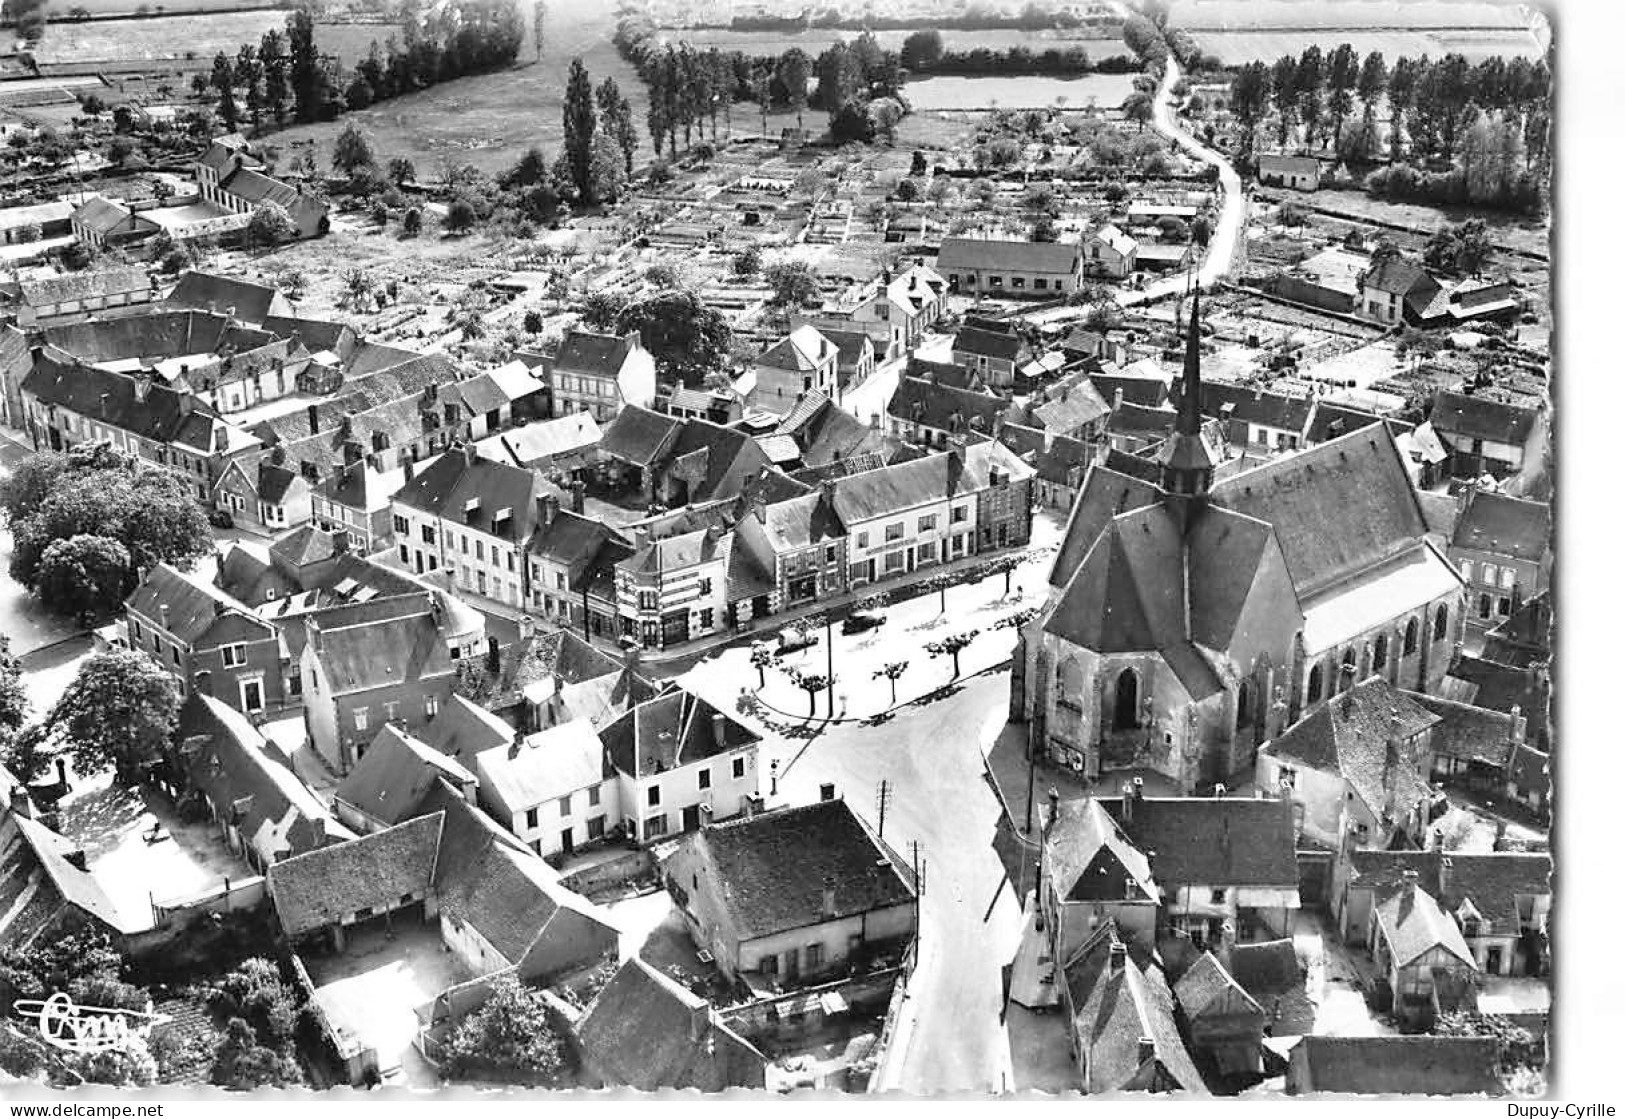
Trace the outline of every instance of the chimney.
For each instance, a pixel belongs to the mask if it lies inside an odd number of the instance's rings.
[[[409,459],[403,462],[403,475],[404,481],[409,482],[414,479],[415,471],[415,462]]]
[[[721,748],[726,745],[726,716],[720,712],[713,712],[711,719],[713,741],[716,747]]]
[[[139,404],[147,401],[153,379],[150,373],[143,372],[135,375],[134,380],[134,398]]]
[[[1060,795],[1056,788],[1050,787],[1047,796],[1049,806],[1043,829],[1043,833],[1046,838],[1058,820]]]
[[[1505,819],[1498,819],[1496,823],[1494,840],[1492,846],[1492,852],[1500,852],[1506,850],[1505,840],[1508,828]]]
[[[637,526],[633,533],[635,551],[641,551],[649,545],[650,541],[650,533],[647,526]]]
[[[571,508],[575,514],[584,514],[585,483],[579,480],[571,482]]]
[[[1229,919],[1221,922],[1218,945],[1215,956],[1228,973],[1231,967],[1231,953],[1235,940],[1235,929],[1233,924]]]
[[[1439,860],[1439,891],[1442,899],[1451,896],[1452,892],[1454,873],[1453,859],[1446,854]]]
[[[1109,970],[1112,975],[1120,975],[1126,970],[1126,945],[1114,939],[1109,946]]]
[[[308,422],[309,432],[313,435],[318,433],[320,429],[320,425],[319,408],[317,404],[309,404],[306,409]]]
[[[365,458],[362,445],[354,440],[346,440],[342,446],[343,461],[346,468],[361,462]]]
[[[538,504],[539,518],[544,527],[551,526],[558,512],[558,500],[556,496],[548,494],[540,496],[537,500]]]
[[[1112,410],[1114,414],[1121,409],[1123,402],[1123,390],[1120,386],[1115,388],[1113,393]]]
[[[170,607],[166,604],[159,604],[159,626],[167,632],[169,629],[169,617]]]
[[[33,806],[25,786],[19,785],[12,788],[10,795],[10,808],[14,814],[27,818],[33,818],[34,813]]]
[[[516,731],[510,744],[507,756],[510,760],[518,757],[522,748],[522,740],[520,734]]]
[[[1132,799],[1136,802],[1140,802],[1144,800],[1144,778],[1138,776],[1133,779],[1132,786]]]
[[[1521,706],[1516,704],[1511,707],[1509,718],[1509,740],[1514,749],[1524,744],[1526,732],[1526,720],[1522,715]]]
[[[1134,786],[1126,781],[1121,787],[1121,814],[1124,825],[1132,824],[1136,798],[1134,794]]]
[[[689,1040],[697,1044],[709,1035],[710,1016],[710,1008],[709,1003],[704,1003],[691,1009],[690,1018]]]
[[[1418,873],[1415,869],[1407,867],[1401,871],[1402,890],[1406,897],[1413,896],[1419,879]]]
[[[824,919],[828,920],[834,918],[837,912],[835,891],[836,883],[834,876],[825,876],[822,885],[822,907],[821,912]]]
[[[64,792],[68,791],[70,787],[68,781],[66,762],[65,758],[59,755],[54,759],[57,776],[57,787]]]
[[[462,444],[461,448],[465,466],[472,466],[477,456],[475,446],[470,442]]]

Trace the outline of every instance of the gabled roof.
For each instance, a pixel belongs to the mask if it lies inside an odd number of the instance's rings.
[[[620,336],[607,335],[572,329],[565,336],[557,353],[552,360],[552,370],[606,377],[617,377],[632,349],[634,335]]]
[[[1514,749],[1513,720],[1511,715],[1435,696],[1407,692],[1402,694],[1437,718],[1429,739],[1429,749],[1433,754],[1503,768],[1509,763]]]
[[[553,419],[530,423],[483,440],[479,445],[480,453],[490,455],[487,446],[495,440],[516,466],[530,467],[553,457],[587,450],[600,443],[603,433],[591,412],[581,411]]]
[[[239,320],[250,323],[260,323],[270,316],[290,317],[294,309],[276,288],[226,276],[196,271],[187,271],[165,299],[170,306],[206,310],[228,314]]]
[[[1109,415],[1112,409],[1089,380],[1081,380],[1066,390],[1063,396],[1048,400],[1032,409],[1033,415],[1041,428],[1068,433],[1075,432]]]
[[[196,434],[189,429],[193,419],[211,424],[219,418],[212,408],[184,393],[159,384],[151,384],[144,400],[139,398],[136,378],[79,364],[64,363],[42,354],[22,381],[21,391],[41,401],[106,425],[158,443],[189,442],[202,438],[201,450],[215,449],[209,427]]]
[[[1181,1038],[1175,1015],[1175,1000],[1158,966],[1141,964],[1121,941],[1115,923],[1107,920],[1063,966],[1072,1018],[1071,1028],[1078,1046],[1086,1050],[1084,1091],[1093,1094],[1123,1091],[1149,1080],[1153,1091],[1184,1091],[1206,1097],[1207,1089]],[[1150,1041],[1149,1054],[1141,1045]]]
[[[714,1093],[731,1087],[764,1088],[767,1059],[752,1045],[722,1023],[707,1002],[636,956],[626,960],[588,1007],[575,1032],[587,1066],[610,1087],[628,1087],[651,1092],[663,1089],[695,1089]]]
[[[971,435],[976,432],[991,436],[996,418],[1010,411],[1010,402],[994,394],[960,387],[938,381],[906,375],[900,377],[896,388],[887,405],[887,414],[899,420],[939,430]]]
[[[132,212],[129,208],[98,195],[89,199],[70,215],[73,222],[95,233],[107,234],[131,219]]]
[[[1305,441],[1310,444],[1317,444],[1340,435],[1356,432],[1373,424],[1385,423],[1396,436],[1408,433],[1414,429],[1414,425],[1397,419],[1332,401],[1318,400],[1315,404],[1313,414],[1305,435]]]
[[[151,282],[144,268],[136,266],[120,266],[22,281],[17,285],[21,300],[27,306],[38,307],[72,301],[93,300],[151,290]]]
[[[604,455],[624,460],[645,469],[665,457],[683,425],[683,420],[634,404],[625,404],[603,431],[598,450]]]
[[[1079,259],[1080,246],[1074,242],[1040,242],[944,237],[936,263],[937,272],[968,269],[1058,273],[1073,273]]]
[[[1155,902],[1159,897],[1148,858],[1127,839],[1122,830],[1094,797],[1085,797],[1059,803],[1057,816],[1044,830],[1044,858],[1051,885],[1065,901],[1108,901],[1141,900]]]
[[[480,752],[475,763],[488,788],[508,810],[516,812],[552,801],[590,786],[596,786],[614,773],[606,761],[605,749],[590,721],[580,718],[533,734],[513,746],[503,745]]]
[[[1002,444],[986,441],[965,449],[961,462],[952,450],[837,479],[835,483],[834,510],[848,529],[859,523],[979,491],[990,486],[990,471],[997,469],[1014,482],[1032,477],[1033,469]]]
[[[454,675],[457,663],[450,658],[447,633],[436,621],[433,592],[376,599],[363,605],[344,605],[321,610],[306,616],[307,637],[334,693],[340,695]]]
[[[524,691],[532,685],[552,681],[555,676],[567,686],[608,677],[617,677],[624,671],[620,661],[590,644],[573,630],[555,630],[536,633],[506,650],[503,656],[500,675],[491,704],[493,709],[500,710],[522,701]],[[639,678],[639,700],[653,694],[654,687]]]
[[[511,361],[495,369],[483,371],[452,386],[450,391],[458,393],[472,414],[480,414],[492,411],[543,391],[547,384],[520,361]]]
[[[909,903],[915,896],[913,876],[900,857],[862,821],[844,800],[834,799],[704,826],[685,840],[713,869],[718,880],[712,885],[730,915],[741,940],[751,940]],[[834,893],[833,914],[824,909],[824,889],[832,878]]]
[[[835,347],[818,329],[808,325],[803,325],[795,329],[787,336],[775,343],[755,358],[755,364],[795,372],[813,372],[835,356]]]
[[[540,478],[529,470],[485,459],[471,453],[459,454],[455,448],[407,481],[395,495],[394,502],[470,529],[521,544],[529,540],[538,518],[537,498],[542,494]],[[497,520],[506,511],[505,520]]]
[[[1127,256],[1138,248],[1136,240],[1113,224],[1106,224],[1091,232],[1089,236],[1089,241],[1098,241],[1120,255]]]
[[[556,510],[550,523],[539,519],[528,546],[530,554],[572,568],[589,563],[607,540],[618,537],[615,531],[601,522],[567,510]],[[569,589],[579,590],[579,581]]]
[[[678,535],[648,541],[619,565],[620,570],[634,574],[643,574],[679,571],[722,558],[721,536],[711,529],[700,529]]]
[[[1489,853],[1445,852],[1435,849],[1426,851],[1403,851],[1358,850],[1352,854],[1350,888],[1371,889],[1383,897],[1403,888],[1405,871],[1416,871],[1418,884],[1438,901],[1445,911],[1456,912],[1467,902],[1500,933],[1517,930],[1519,922],[1519,898],[1551,897],[1553,861],[1549,852],[1493,852]]]
[[[846,535],[844,526],[822,491],[763,506],[759,514],[764,533],[775,553],[792,552],[828,541],[840,539]]]
[[[377,914],[397,908],[403,897],[415,893],[426,896],[434,881],[444,813],[437,812],[365,836],[274,863],[265,877],[284,934],[292,938],[318,931],[366,908]]]
[[[635,779],[650,776],[760,743],[760,736],[688,690],[680,687],[645,701],[601,729],[600,737],[615,769]]]
[[[975,327],[967,326],[961,328],[954,337],[952,347],[954,352],[1014,362],[1021,351],[1021,339],[1013,332],[996,331]]]
[[[514,736],[512,728],[500,718],[461,695],[453,694],[420,733],[419,738],[424,746],[454,761],[466,772],[475,770],[477,756],[482,752],[510,742]]]
[[[1384,896],[1380,893],[1373,913],[1392,954],[1394,966],[1404,968],[1436,948],[1443,949],[1473,971],[1478,968],[1456,922],[1442,911],[1430,893],[1413,883],[1404,883]]]
[[[121,909],[92,872],[82,870],[68,858],[81,848],[32,818],[8,810],[8,816],[17,829],[20,839],[63,902],[118,933],[139,932],[151,927],[151,914],[132,913]]]
[[[1539,412],[1534,408],[1499,400],[1483,395],[1444,391],[1435,396],[1428,418],[1436,432],[1444,439],[1465,442],[1477,439],[1520,446],[1527,443]]]
[[[1230,1000],[1216,1008],[1222,1014],[1237,1014],[1235,1003],[1240,1002],[1242,1013],[1257,1014],[1261,1020],[1264,1016],[1264,1010],[1210,951],[1202,954],[1174,985],[1174,991],[1181,1008],[1189,1020],[1201,1016],[1223,996],[1230,995]]]
[[[334,796],[389,826],[416,815],[423,798],[441,777],[460,784],[475,782],[475,776],[452,758],[393,725],[385,725],[362,754],[355,766],[334,791]]]
[[[1201,410],[1204,415],[1234,419],[1279,430],[1302,433],[1315,404],[1314,398],[1267,391],[1259,387],[1203,380],[1201,394]]]
[[[1413,1035],[1360,1037],[1356,1036],[1304,1036],[1293,1053],[1294,1069],[1304,1068],[1303,1079],[1292,1085],[1295,1092],[1385,1095],[1503,1095],[1504,1089],[1498,1073],[1501,1044],[1498,1038]]]
[[[129,610],[145,619],[156,621],[171,634],[188,645],[195,644],[211,630],[219,618],[231,614],[254,629],[263,630],[268,637],[272,629],[238,602],[199,577],[187,575],[166,562],[153,566],[126,603]]]
[[[1364,286],[1384,293],[1405,296],[1420,290],[1433,291],[1439,288],[1438,284],[1418,262],[1398,256],[1392,256],[1372,266],[1362,282]]]
[[[1194,798],[1137,798],[1130,809],[1122,798],[1102,799],[1102,804],[1140,851],[1155,851],[1153,870],[1164,890],[1189,885],[1252,887],[1289,891],[1297,890],[1296,834],[1291,802],[1283,799]]]
[[[1550,506],[1541,502],[1524,500],[1491,491],[1475,489],[1469,494],[1466,507],[1458,519],[1451,542],[1451,547],[1484,551],[1538,563],[1543,560],[1551,545],[1552,527]]]

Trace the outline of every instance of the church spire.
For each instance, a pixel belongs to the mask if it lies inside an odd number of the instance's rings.
[[[1188,436],[1199,436],[1201,428],[1200,397],[1200,324],[1199,288],[1193,293],[1187,333],[1182,383],[1182,390],[1177,429],[1178,434]]]
[[[1188,529],[1210,486],[1219,456],[1208,444],[1202,429],[1200,363],[1200,321],[1199,294],[1193,294],[1191,312],[1188,324],[1181,393],[1175,430],[1162,446],[1158,459],[1161,469],[1161,488],[1176,507],[1183,525]]]

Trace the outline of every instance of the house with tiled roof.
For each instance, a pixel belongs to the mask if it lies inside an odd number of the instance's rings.
[[[1265,1073],[1265,1052],[1262,1043],[1266,1021],[1265,1010],[1229,972],[1220,958],[1210,951],[1202,953],[1173,985],[1176,1000],[1187,1024],[1190,1052],[1212,1069],[1217,1079],[1233,1082],[1253,1080]]]
[[[754,359],[751,369],[756,384],[746,400],[752,408],[783,416],[806,393],[817,391],[834,400],[839,400],[838,351],[834,344],[814,327],[803,325],[768,347]]]
[[[991,438],[1011,410],[1010,401],[996,394],[979,389],[960,388],[944,382],[935,376],[921,377],[906,374],[899,377],[897,387],[887,404],[887,424],[893,436],[926,448],[942,449],[955,437],[967,439]],[[922,366],[910,366],[911,371],[926,372]]]
[[[278,446],[267,457],[252,465],[240,460],[230,461],[213,487],[211,496],[214,507],[231,513],[234,523],[251,526],[268,534],[276,533],[308,523],[312,515],[312,484],[297,469],[287,465],[285,451]]]
[[[18,284],[19,302],[16,313],[17,325],[25,329],[55,323],[79,320],[94,314],[149,304],[156,296],[156,291],[145,269],[137,266],[119,266],[23,281]]]
[[[1406,259],[1396,254],[1374,262],[1371,268],[1361,276],[1358,312],[1363,316],[1390,326],[1403,322],[1423,323],[1443,314],[1443,287],[1416,261]],[[1434,303],[1441,305],[1435,310]]]
[[[1097,455],[1096,448],[1088,442],[1021,424],[1005,423],[998,438],[1034,470],[1034,487],[1039,503],[1052,509],[1069,512],[1081,488],[1084,477]]]
[[[1040,242],[944,237],[935,266],[946,278],[950,292],[969,296],[1059,298],[1078,290],[1082,272],[1082,246],[1076,242]]]
[[[192,270],[183,274],[165,298],[165,303],[169,308],[211,311],[251,325],[261,324],[269,317],[294,317],[295,311],[285,296],[275,287],[223,275]]]
[[[470,438],[481,439],[502,432],[532,418],[546,418],[551,415],[546,397],[547,383],[522,362],[516,359],[494,369],[481,371],[445,389],[460,400],[470,416]]]
[[[511,461],[513,465],[543,471],[569,471],[588,465],[602,436],[602,430],[590,412],[577,412],[559,418],[534,420],[483,439],[477,445],[480,455],[498,461]]]
[[[300,658],[305,725],[316,750],[338,773],[347,774],[383,725],[395,722],[413,733],[427,725],[450,699],[455,685],[459,660],[481,654],[485,645],[483,615],[451,604],[442,592],[426,591],[319,609],[303,616],[303,647]]]
[[[1201,416],[1199,330],[1188,331],[1183,389],[1173,431],[1154,452],[1155,481],[1114,468],[1111,459],[1088,472],[1051,571],[1052,602],[1023,635],[1025,665],[1014,675],[1015,704],[1052,760],[1090,775],[1146,766],[1175,780],[1185,793],[1252,767],[1256,749],[1348,684],[1370,676],[1381,645],[1390,681],[1403,688],[1438,693],[1461,625],[1463,588],[1459,574],[1434,546],[1405,461],[1386,426],[1379,423],[1298,453],[1220,475],[1224,452]]]
[[[1061,1003],[1081,1090],[1089,1095],[1125,1092],[1210,1094],[1181,1036],[1176,1017],[1177,1003],[1159,966],[1123,940],[1113,922],[1104,922],[1077,952],[1059,961]]]
[[[69,225],[75,238],[87,248],[98,250],[137,240],[157,232],[157,227],[125,204],[99,195],[92,195],[71,212]]]
[[[384,725],[352,770],[333,791],[333,809],[341,821],[361,834],[384,830],[419,814],[424,799],[441,779],[449,783],[468,799],[473,799],[479,779],[454,758],[395,725]]]
[[[1406,693],[1407,697],[1438,719],[1427,739],[1431,778],[1494,794],[1503,794],[1519,757],[1527,748],[1527,721],[1520,711],[1498,712],[1443,697]]]
[[[310,488],[310,523],[327,531],[343,534],[356,552],[370,553],[388,547],[393,537],[391,502],[394,496],[409,479],[408,475],[432,463],[404,464],[381,470],[369,455],[332,472]]]
[[[1256,174],[1259,184],[1278,186],[1300,191],[1313,192],[1318,188],[1320,177],[1319,161],[1311,156],[1295,156],[1282,153],[1260,153],[1257,160]]]
[[[454,694],[418,733],[417,738],[427,747],[455,761],[466,772],[475,774],[477,756],[485,751],[515,741],[514,729],[497,715],[460,694]]]
[[[899,949],[913,939],[917,929],[916,890],[912,869],[842,798],[700,827],[662,861],[662,876],[695,942],[708,950],[724,974],[759,989],[804,986],[882,951]]]
[[[1319,1093],[1331,1095],[1417,1096],[1500,1096],[1506,1093],[1499,1072],[1502,1040],[1495,1037],[1464,1037],[1405,1034],[1390,1036],[1304,1036],[1290,1052],[1285,1091],[1292,1096]]]
[[[1104,440],[1108,427],[1112,409],[1087,377],[1078,375],[1046,388],[1031,404],[1029,410],[1032,425],[1048,432],[1097,444]]]
[[[1520,603],[1547,591],[1553,566],[1551,506],[1472,486],[1465,489],[1460,497],[1460,510],[1447,554],[1469,584],[1467,625],[1475,631],[1483,631],[1509,618]]]
[[[418,573],[445,569],[455,587],[516,607],[527,602],[525,550],[538,521],[543,480],[529,470],[480,457],[470,443],[443,455],[404,483],[391,499],[396,548],[402,563]]]
[[[1085,273],[1092,276],[1123,279],[1136,270],[1138,245],[1134,238],[1113,224],[1108,223],[1090,232],[1082,242]]]
[[[734,525],[735,548],[749,552],[763,569],[771,572],[773,592],[766,613],[776,613],[809,602],[842,594],[847,589],[847,533],[832,501],[834,481],[811,493],[772,503],[753,503]]]
[[[693,829],[712,819],[726,819],[759,807],[763,776],[758,756],[760,736],[687,689],[678,687],[643,702],[597,730],[610,768],[619,776],[621,823],[627,837],[643,844]]]
[[[1006,388],[1014,384],[1017,366],[1022,362],[1025,348],[1023,341],[1010,323],[972,318],[955,335],[951,346],[952,359],[955,364],[974,370],[983,383],[994,388]]]
[[[822,331],[861,332],[870,337],[875,361],[885,361],[899,357],[915,348],[927,328],[934,324],[946,310],[947,281],[934,269],[920,262],[894,275],[888,271],[865,282],[852,284],[824,304],[815,312],[797,317]]]
[[[1347,843],[1385,848],[1396,842],[1418,845],[1423,838],[1432,797],[1432,736],[1440,720],[1428,708],[1378,675],[1358,683],[1282,732],[1259,750],[1257,774],[1260,787],[1279,791],[1301,809],[1303,833],[1333,851]],[[1391,657],[1385,643],[1379,672],[1390,671]]]
[[[215,139],[193,166],[193,170],[200,194],[207,201],[236,213],[250,214],[261,204],[274,203],[286,211],[300,239],[324,235],[329,227],[327,202],[299,187],[288,184],[266,173],[264,163],[256,157],[247,141],[237,134],[229,134]]]
[[[620,634],[637,640],[644,648],[664,648],[719,631],[733,622],[728,610],[727,568],[732,547],[732,536],[714,525],[657,538],[642,526],[635,529],[631,553],[615,565],[615,599]]]
[[[1161,893],[1152,875],[1151,860],[1129,840],[1125,832],[1097,798],[1087,797],[1064,801],[1052,794],[1043,830],[1041,907],[1052,959],[1067,959],[1077,952],[1104,921],[1113,921],[1123,937],[1150,950],[1155,944]]]
[[[1291,937],[1249,944],[1230,944],[1222,947],[1222,961],[1230,975],[1264,1011],[1266,1033],[1276,1037],[1301,1035],[1313,1032],[1316,1006],[1310,999],[1306,987],[1307,969],[1298,957],[1295,942]]]
[[[1477,1009],[1471,1001],[1471,983],[1480,970],[1458,924],[1420,884],[1417,870],[1402,868],[1398,882],[1375,886],[1364,940],[1388,988],[1395,1014],[1407,1023],[1426,1025],[1433,1020],[1434,1010]],[[1464,988],[1469,1000],[1465,1006],[1452,1005],[1455,994]]]
[[[242,714],[212,696],[194,692],[182,706],[175,736],[187,791],[202,801],[229,847],[260,873],[276,862],[354,838],[355,834],[293,771],[283,755]]]
[[[652,407],[657,392],[654,356],[643,346],[640,333],[634,330],[623,336],[603,335],[575,329],[566,334],[557,352],[542,366],[551,396],[552,416],[556,418],[576,412],[589,412],[600,424],[612,420],[626,405]]]
[[[180,681],[181,689],[212,695],[241,713],[260,717],[286,703],[282,649],[276,627],[199,576],[183,572],[168,563],[159,563],[147,571],[126,602],[126,627],[130,648],[146,653]]]
[[[731,1088],[764,1089],[768,1057],[727,1025],[708,1002],[635,955],[626,960],[588,1006],[575,1029],[576,1044],[582,1056],[585,1077],[592,1086],[654,1092],[664,1089],[721,1092]]]
[[[1204,380],[1201,387],[1201,407],[1203,415],[1224,421],[1226,438],[1231,443],[1281,451],[1296,450],[1303,444],[1305,431],[1315,404],[1313,397],[1268,391],[1257,385],[1252,386]]]
[[[822,327],[819,332],[835,346],[837,353],[837,386],[840,396],[861,385],[873,374],[876,363],[876,353],[873,341],[867,333],[857,330],[844,330],[833,327]]]
[[[481,807],[539,855],[571,854],[578,845],[601,841],[620,824],[623,814],[619,794],[621,785],[607,759],[605,748],[590,720],[578,718],[479,752],[475,759]]]

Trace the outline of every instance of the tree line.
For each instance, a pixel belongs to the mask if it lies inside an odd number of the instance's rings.
[[[1230,107],[1241,128],[1241,158],[1249,158],[1265,117],[1275,115],[1275,141],[1284,148],[1298,135],[1309,149],[1330,146],[1344,162],[1374,162],[1380,155],[1376,115],[1386,100],[1389,119],[1387,155],[1391,165],[1367,184],[1383,194],[1444,202],[1470,202],[1526,210],[1540,207],[1545,168],[1549,162],[1551,73],[1545,61],[1493,56],[1472,65],[1462,54],[1450,53],[1438,59],[1399,57],[1390,68],[1380,51],[1361,56],[1346,42],[1328,53],[1312,45],[1298,56],[1284,55],[1271,64],[1252,62],[1236,72],[1230,87]]]
[[[1016,29],[1023,30],[1069,29],[1114,21],[1112,16],[1082,16],[1067,10],[1052,11],[1029,2],[1016,14],[972,4],[960,14],[933,16],[935,26],[964,30]],[[730,31],[773,31],[793,33],[812,28],[833,28],[855,30],[907,30],[918,25],[917,17],[902,16],[892,17],[877,16],[866,10],[861,20],[855,20],[832,7],[817,15],[775,16],[762,15],[734,16],[725,27]]]
[[[765,133],[767,113],[780,106],[796,113],[799,127],[805,127],[804,114],[809,106],[825,110],[835,139],[867,141],[878,135],[888,136],[906,109],[900,95],[905,76],[897,52],[885,50],[868,31],[851,43],[838,42],[814,58],[795,46],[776,56],[753,56],[712,47],[702,51],[685,42],[662,41],[652,22],[632,18],[621,20],[614,37],[615,45],[649,87],[651,105],[646,123],[657,154],[664,147],[675,157],[680,136],[685,149],[693,146],[695,130],[703,137],[707,120],[715,141],[719,113],[731,123],[732,106],[743,101],[757,107]]]
[[[911,75],[975,75],[992,74],[1009,75],[1030,74],[1075,76],[1092,72],[1111,73],[1128,73],[1139,69],[1141,64],[1136,58],[1119,54],[1093,62],[1082,46],[1054,47],[1036,50],[1018,44],[1002,50],[980,47],[962,51],[947,51],[940,31],[930,29],[913,32],[904,40],[899,52],[900,65]]]
[[[515,62],[524,35],[517,0],[457,0],[422,11],[410,0],[401,9],[401,37],[388,36],[382,48],[374,40],[367,56],[348,68],[320,50],[312,13],[303,8],[288,14],[285,31],[267,30],[258,45],[243,44],[234,58],[220,51],[208,75],[195,75],[194,88],[200,95],[212,92],[221,121],[232,131],[245,121],[259,129],[267,120],[277,126],[333,120],[344,112],[363,109],[387,99],[424,89],[443,81],[504,68]]]

